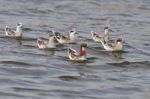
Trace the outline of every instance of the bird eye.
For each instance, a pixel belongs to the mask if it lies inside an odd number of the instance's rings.
[[[71,31],[69,32],[73,32],[75,31]]]

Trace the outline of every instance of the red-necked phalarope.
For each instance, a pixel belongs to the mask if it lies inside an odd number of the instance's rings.
[[[109,39],[109,31],[113,31],[107,27],[104,27],[104,32],[105,33],[101,34],[100,35],[93,31],[91,31],[92,39],[96,42],[101,42],[102,39],[104,39],[107,43]]]
[[[55,42],[55,38],[54,33],[55,32],[51,31],[49,33],[49,39],[50,40],[46,41],[41,38],[38,38],[37,40],[37,44],[40,49],[52,49],[56,48]]]
[[[22,23],[18,23],[16,27],[16,31],[13,31],[10,27],[6,26],[5,29],[6,36],[13,37],[22,37]]]
[[[68,48],[68,56],[70,60],[80,61],[84,61],[87,60],[86,55],[86,50],[87,44],[83,43],[80,45],[80,53],[79,53],[75,50],[71,48]]]
[[[65,36],[58,32],[55,32],[55,37],[57,41],[61,44],[69,43],[73,43],[75,41],[75,37],[76,31],[75,29],[70,31],[69,30],[69,35],[67,36]]]
[[[121,38],[118,38],[114,40],[114,43],[110,44],[104,40],[102,41],[101,42],[103,46],[106,51],[121,51],[123,49],[122,40]]]

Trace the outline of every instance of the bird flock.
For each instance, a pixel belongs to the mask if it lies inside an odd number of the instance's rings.
[[[75,36],[77,33],[75,28],[71,30],[70,30],[68,35],[63,35],[63,34],[59,32],[55,32],[54,30],[50,31],[48,36],[48,40],[45,40],[41,38],[42,37],[37,38],[37,45],[39,49],[55,49],[56,47],[56,41],[61,44],[65,44],[74,43],[75,41],[76,36]],[[114,42],[110,42],[110,39],[109,32],[113,30],[109,29],[109,28],[110,27],[105,26],[107,27],[104,27],[104,32],[99,34],[100,33],[97,33],[93,31],[91,31],[91,38],[92,38],[94,42],[98,42],[102,44],[103,48],[107,51],[119,51],[123,50],[122,40],[121,38],[117,38],[112,41]],[[80,46],[80,52],[78,52],[74,49],[70,47],[68,49],[68,57],[70,60],[79,61],[83,61],[87,60],[86,51],[87,44],[85,43],[81,43]],[[5,27],[5,32],[6,36],[16,38],[21,38],[22,36],[22,23],[18,23],[16,27],[16,30],[13,30],[8,26]]]

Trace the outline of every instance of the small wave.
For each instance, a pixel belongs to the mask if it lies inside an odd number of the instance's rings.
[[[149,61],[135,62],[123,61],[125,62],[115,63],[106,63],[113,66],[126,67],[132,66],[133,67],[143,67],[144,66],[149,67],[150,66],[150,62]]]
[[[0,61],[0,63],[6,64],[10,64],[21,65],[25,65],[30,66],[32,64],[22,62],[12,61]]]
[[[22,40],[29,41],[36,41],[38,39],[36,38],[24,37],[23,36]]]
[[[30,92],[28,91],[33,92],[48,92],[48,90],[44,90],[35,88],[29,88],[17,87],[13,87],[11,88],[18,92],[22,91],[25,92],[27,91]]]
[[[55,12],[54,11],[49,9],[41,10],[43,9],[38,9],[34,8],[36,9],[26,9],[29,11],[34,14],[47,14],[51,12]]]
[[[71,76],[67,75],[65,76],[59,76],[58,78],[62,80],[67,81],[79,80],[81,78],[78,76]]]
[[[21,95],[17,93],[4,92],[0,92],[0,96],[3,97],[1,96],[5,96],[9,97],[7,96],[13,97],[17,97],[21,98],[26,97],[25,95]]]
[[[139,7],[139,9],[144,10],[145,10],[149,11],[150,9],[149,7],[148,7],[143,6]]]
[[[32,31],[34,29],[26,27],[22,29],[25,31]]]
[[[143,45],[147,46],[150,46],[150,43],[146,43]]]
[[[23,45],[24,47],[33,48],[38,47],[35,45]]]

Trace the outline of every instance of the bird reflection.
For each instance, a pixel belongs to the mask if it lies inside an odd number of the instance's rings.
[[[113,58],[118,59],[120,59],[122,56],[122,51],[116,51],[111,53]]]
[[[53,56],[55,54],[55,50],[53,49],[45,49],[44,51],[47,56]]]
[[[17,46],[18,47],[20,47],[22,44],[22,38],[17,38],[13,39],[13,40]]]

